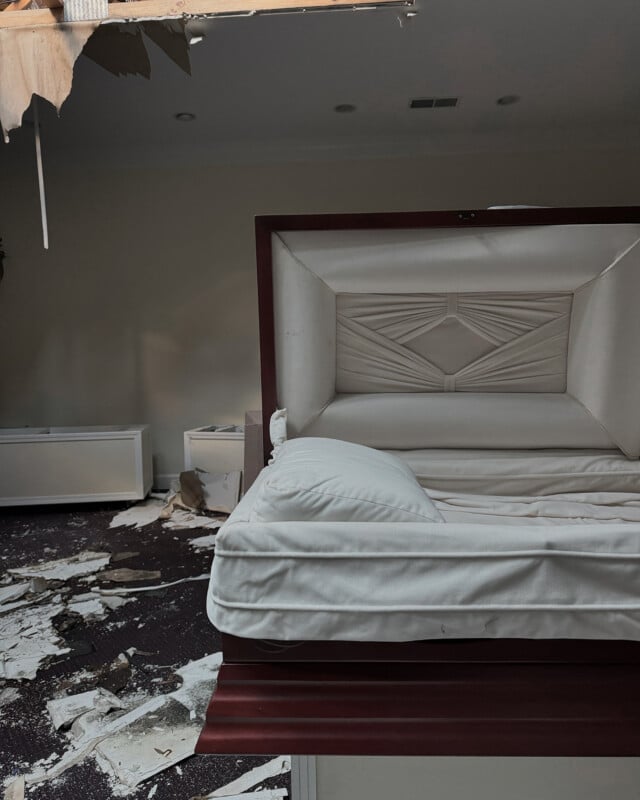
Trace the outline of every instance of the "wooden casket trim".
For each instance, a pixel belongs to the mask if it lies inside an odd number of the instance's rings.
[[[223,635],[225,658],[196,753],[312,754],[319,755],[632,756],[640,756],[640,687],[637,677],[640,660],[640,643],[619,641],[515,640],[389,643],[318,642],[314,643],[261,642]]]

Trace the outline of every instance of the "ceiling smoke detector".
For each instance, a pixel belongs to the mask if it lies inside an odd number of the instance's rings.
[[[437,98],[415,98],[410,101],[410,109],[441,108],[453,108],[457,106],[459,101],[459,97],[441,97]]]
[[[179,112],[174,115],[174,120],[182,122],[193,122],[196,118],[196,114],[189,112]]]

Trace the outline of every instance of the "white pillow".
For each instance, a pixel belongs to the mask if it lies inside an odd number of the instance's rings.
[[[395,457],[371,448],[339,440],[311,437],[291,439],[279,446],[272,465],[265,469],[250,518],[254,522],[288,521],[395,522],[444,521],[425,491],[419,485],[411,469]]]

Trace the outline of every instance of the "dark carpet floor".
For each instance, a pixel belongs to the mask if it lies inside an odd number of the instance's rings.
[[[16,687],[20,698],[0,709],[0,782],[12,775],[25,774],[33,763],[69,746],[65,735],[54,730],[45,707],[46,701],[64,692],[74,694],[101,686],[117,694],[141,691],[150,696],[173,691],[180,683],[174,672],[177,666],[220,650],[219,634],[212,627],[205,613],[206,580],[135,595],[137,600],[111,612],[106,619],[90,622],[75,614],[64,614],[54,620],[54,625],[72,651],[47,662],[32,681],[0,681],[0,689]],[[154,584],[207,573],[211,565],[212,551],[197,552],[188,541],[211,530],[166,530],[158,521],[139,529],[108,529],[114,514],[126,506],[113,505],[2,510],[0,517],[0,580],[8,569],[70,556],[85,550],[104,551],[119,555],[114,567],[160,571],[161,579],[145,582]],[[271,758],[239,755],[235,757],[217,756],[194,756],[144,783],[128,797],[145,799],[156,783],[153,800],[187,800],[210,792]],[[32,787],[26,796],[35,800],[108,800],[114,795],[108,780],[91,758],[55,780]],[[88,584],[74,578],[64,583],[63,590],[78,594],[89,591]],[[262,782],[262,788],[287,786],[288,774]],[[117,659],[131,647],[138,651],[124,662]],[[146,583],[130,582],[127,587]]]

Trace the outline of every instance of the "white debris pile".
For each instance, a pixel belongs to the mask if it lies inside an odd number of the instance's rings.
[[[201,800],[209,800],[215,798],[230,798],[240,795],[244,798],[248,797],[245,792],[269,778],[290,772],[291,768],[291,756],[278,756],[270,761],[245,773],[237,779],[207,795]],[[282,792],[282,789],[266,790],[263,796],[268,798],[271,791]],[[275,796],[280,797],[286,796],[286,793]]]
[[[45,660],[51,656],[66,654],[69,649],[53,627],[51,620],[65,609],[65,605],[60,596],[56,596],[49,603],[42,603],[19,609],[0,616],[0,678],[16,680],[35,678],[38,669]]]
[[[122,709],[126,707],[114,694],[103,688],[93,690],[70,696],[67,695],[47,702],[46,706],[55,729],[70,727],[75,720],[82,715],[94,711],[98,711],[103,715],[114,709]]]
[[[96,574],[109,564],[110,553],[83,551],[77,555],[8,570],[8,575],[0,589],[0,678],[12,680],[33,680],[38,670],[50,657],[64,655],[70,651],[63,639],[55,629],[52,620],[61,612],[71,612],[79,615],[87,621],[102,620],[112,611],[133,600],[135,598],[110,597],[88,592],[73,595],[63,584],[71,579],[82,579]]]
[[[211,534],[199,537],[198,537],[189,541],[190,546],[197,550],[207,550],[215,548],[215,534]]]
[[[184,681],[177,690],[169,694],[145,699],[138,696],[119,698],[102,689],[50,701],[47,705],[54,728],[68,727],[69,749],[53,763],[37,766],[25,779],[27,787],[57,778],[71,767],[93,756],[100,767],[111,778],[114,794],[125,795],[132,793],[139,784],[168,768],[193,755],[210,694],[213,690],[221,660],[220,652],[187,664],[176,672]]]
[[[19,699],[20,693],[18,689],[13,687],[8,687],[0,690],[0,708],[7,706]]]
[[[263,789],[251,792],[244,792],[240,794],[226,795],[222,796],[214,793],[191,799],[194,800],[209,800],[212,798],[218,798],[222,797],[226,800],[281,800],[289,795],[287,788],[276,788],[274,789]]]
[[[10,783],[7,787],[4,794],[4,800],[24,800],[25,794],[25,781],[23,775]]]
[[[40,578],[46,581],[66,581],[70,579],[95,573],[105,567],[109,562],[111,553],[84,551],[74,556],[55,560],[25,567],[9,569],[8,574],[29,579]]]
[[[121,527],[132,527],[138,529],[146,526],[158,520],[165,505],[164,501],[156,498],[152,497],[118,513],[114,516],[109,525],[110,529]]]
[[[212,475],[199,471],[182,472],[180,478],[166,495],[153,494],[146,500],[116,514],[111,521],[110,529],[126,526],[139,529],[160,520],[163,528],[170,530],[195,529],[218,529],[224,522],[237,502],[241,477],[241,472]]]

